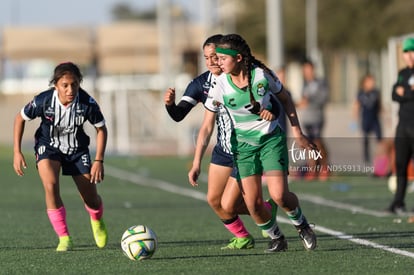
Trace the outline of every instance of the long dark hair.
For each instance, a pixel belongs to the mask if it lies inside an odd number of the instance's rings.
[[[259,67],[271,76],[276,82],[277,79],[272,71],[261,61],[257,59],[252,55],[251,50],[248,44],[240,35],[236,34],[229,34],[223,36],[218,43],[218,47],[226,49],[231,49],[236,51],[242,56],[243,64],[242,70],[247,74],[248,80],[248,90],[250,94],[250,100],[253,107],[251,110],[252,113],[258,113],[260,110],[260,105],[255,99],[252,90],[252,75],[251,73],[254,67]]]
[[[223,36],[222,34],[217,34],[213,35],[207,38],[203,44],[202,48],[204,49],[207,46],[212,44],[216,45],[220,40]]]
[[[71,62],[63,62],[65,63],[61,63],[55,67],[53,76],[49,83],[49,85],[53,85],[57,83],[60,78],[64,75],[68,73],[73,74],[79,81],[79,83],[81,83],[83,79],[83,77],[78,66],[75,64]]]

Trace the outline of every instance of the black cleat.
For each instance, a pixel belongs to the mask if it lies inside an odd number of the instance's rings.
[[[309,224],[306,222],[305,221],[304,225],[296,226],[296,228],[298,231],[299,235],[302,240],[303,246],[304,246],[306,250],[313,250],[315,249],[317,244],[317,240],[316,236],[314,232],[311,228]]]
[[[277,252],[285,251],[288,249],[288,245],[287,241],[283,235],[279,238],[270,240],[269,244],[268,245],[268,249],[267,249],[264,251],[270,253]]]

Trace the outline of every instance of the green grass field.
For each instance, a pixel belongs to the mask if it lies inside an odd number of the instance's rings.
[[[292,181],[289,187],[299,196],[303,210],[309,221],[315,223],[315,230],[318,236],[318,248],[311,252],[305,251],[293,226],[286,222],[286,215],[279,212],[280,226],[289,241],[289,251],[270,255],[263,253],[268,241],[261,237],[261,233],[248,216],[243,216],[244,222],[257,241],[254,249],[242,251],[225,251],[219,250],[231,237],[205,201],[206,183],[202,182],[198,188],[191,187],[187,180],[187,171],[191,158],[107,157],[105,163],[106,179],[98,188],[105,202],[105,218],[109,232],[109,245],[100,251],[94,244],[87,213],[70,178],[62,178],[61,193],[66,206],[69,228],[75,244],[74,252],[56,253],[57,239],[47,219],[44,203],[43,192],[31,152],[25,153],[29,164],[25,177],[17,177],[13,171],[11,149],[2,147],[0,151],[1,182],[0,203],[0,274],[231,274],[411,274],[414,267],[414,224],[407,223],[407,218],[390,215],[382,215],[381,211],[388,205],[392,197],[387,188],[386,179],[357,176],[335,177],[326,182],[314,182]],[[146,224],[156,232],[159,240],[159,247],[152,259],[138,262],[129,260],[121,251],[120,239],[125,229],[134,224]],[[407,195],[408,208],[414,207],[414,193]]]

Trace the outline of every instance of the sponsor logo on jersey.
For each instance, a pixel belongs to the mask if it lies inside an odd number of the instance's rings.
[[[261,83],[260,82],[257,86],[258,89],[257,92],[259,96],[263,96],[264,95],[266,91],[263,84]]]

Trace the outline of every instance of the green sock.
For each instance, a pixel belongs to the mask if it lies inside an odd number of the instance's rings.
[[[270,220],[264,224],[257,224],[260,229],[264,231],[273,239],[277,239],[281,237],[283,235],[275,220],[270,219],[272,220]]]
[[[291,211],[288,211],[286,212],[288,216],[288,217],[295,226],[298,226],[302,224],[304,220],[304,216],[303,215],[300,207],[298,207]]]

